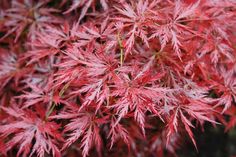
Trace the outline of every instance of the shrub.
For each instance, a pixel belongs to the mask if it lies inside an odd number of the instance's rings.
[[[236,92],[236,4],[234,0],[105,0],[80,0],[66,1],[46,0],[42,1],[24,0],[1,0],[0,5],[0,82],[0,126],[0,151],[3,156],[55,156],[55,157],[76,155],[80,154],[84,157],[94,154],[98,156],[171,156],[176,155],[175,150],[180,148],[185,138],[189,138],[197,149],[193,129],[203,127],[205,123],[211,123],[215,128],[219,124],[224,124],[227,131],[236,125],[236,110],[235,106]]]

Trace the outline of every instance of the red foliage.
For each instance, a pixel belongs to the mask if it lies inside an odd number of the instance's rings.
[[[85,157],[96,152],[99,156],[165,156],[165,149],[169,155],[176,155],[175,150],[180,148],[182,141],[187,133],[197,150],[197,144],[192,130],[209,122],[213,125],[223,123],[228,131],[236,125],[236,36],[236,3],[232,0],[91,0],[58,1],[54,0],[37,1],[29,0],[2,0],[0,4],[0,137],[0,153],[4,156],[69,156],[73,150]],[[224,117],[229,117],[228,123]],[[111,152],[116,151],[116,155]]]

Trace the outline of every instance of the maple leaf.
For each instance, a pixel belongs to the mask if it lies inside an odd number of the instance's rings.
[[[7,113],[13,118],[15,118],[15,120],[8,124],[1,124],[0,133],[1,137],[5,138],[6,144],[5,142],[7,152],[12,149],[16,146],[20,146],[17,153],[17,157],[21,156],[25,157],[34,155],[36,153],[38,157],[42,157],[46,154],[51,154],[56,157],[60,157],[61,155],[58,147],[59,143],[63,141],[61,135],[58,130],[60,126],[54,122],[44,121],[42,115],[40,116],[36,114],[29,110],[22,110],[16,107],[10,107],[6,108],[5,106],[0,108]],[[40,111],[41,109],[38,108],[38,111]],[[35,141],[33,144],[33,139]]]
[[[70,95],[77,96],[81,94],[85,92],[84,104],[83,102],[82,107],[88,105],[94,101],[98,103],[96,112],[104,102],[106,100],[109,104],[109,85],[111,81],[118,64],[114,57],[116,57],[113,53],[108,56],[103,55],[103,47],[95,49],[95,53],[88,52],[93,50],[88,48],[87,51],[80,49],[75,48],[77,47],[72,47],[63,53],[67,56],[66,59],[69,62],[65,61],[62,66],[61,64],[57,66],[62,67],[66,64],[66,65],[71,64],[69,65],[75,68],[66,68],[68,72],[66,75],[62,75],[55,80],[62,79],[63,83],[67,80],[72,79],[71,75],[76,79],[82,81],[83,79],[83,84],[76,84],[77,90],[72,91]],[[78,67],[80,70],[76,70]],[[82,67],[86,66],[86,68]]]
[[[167,145],[171,137],[174,133],[178,132],[180,126],[179,125],[179,121],[181,121],[184,125],[185,129],[187,132],[194,145],[196,148],[197,150],[197,147],[191,128],[195,128],[194,126],[189,119],[189,118],[185,117],[188,115],[192,118],[196,119],[197,120],[201,123],[201,122],[206,121],[213,123],[218,123],[213,120],[210,119],[210,116],[212,111],[210,107],[203,103],[198,101],[192,101],[192,102],[186,105],[180,105],[179,107],[171,109],[173,110],[173,114],[169,117],[167,128],[168,128],[167,141]],[[194,107],[197,106],[199,107]]]
[[[16,54],[12,53],[7,54],[6,50],[2,49],[1,50],[1,55],[0,60],[1,58],[0,67],[0,77],[2,81],[0,82],[2,82],[0,90],[1,89],[11,80],[11,78],[15,77],[14,76],[14,72],[17,71],[17,58]]]
[[[234,62],[235,61],[235,57],[232,52],[234,50],[226,44],[222,43],[218,43],[220,44],[215,44],[217,45],[215,50],[214,48],[210,55],[211,57],[212,62],[216,65],[219,61],[221,59],[224,57],[226,57],[230,62]]]
[[[15,80],[14,81],[15,86],[17,86],[19,82],[20,79],[28,73],[31,69],[30,67],[23,67],[23,64],[21,60],[20,62],[20,57],[19,53],[13,52],[13,50],[0,49],[0,81],[2,82],[0,86],[0,90],[4,89],[4,88],[11,80]]]
[[[39,62],[42,59],[47,57],[51,55],[53,56],[60,52],[61,52],[62,48],[67,44],[65,41],[70,40],[70,37],[68,36],[69,32],[66,32],[66,24],[63,28],[62,26],[61,29],[58,29],[54,27],[49,27],[49,26],[44,29],[44,32],[37,32],[36,35],[36,39],[27,43],[31,46],[31,50],[28,50],[24,55],[24,59],[30,59],[27,64],[28,65],[29,65],[35,62]]]
[[[176,102],[171,102],[175,104],[174,106],[173,104],[171,110],[172,114],[166,118],[168,123],[167,126],[168,130],[167,137],[167,145],[172,135],[172,134],[178,132],[180,125],[179,127],[179,122],[181,122],[184,126],[195,147],[196,147],[197,150],[197,146],[191,130],[191,128],[195,128],[191,121],[194,119],[198,121],[202,124],[202,122],[210,122],[214,124],[218,124],[213,118],[212,120],[214,110],[213,110],[212,106],[208,105],[214,101],[204,95],[206,92],[203,88],[197,87],[198,86],[189,80],[185,80],[185,86],[184,88],[179,90],[180,91],[179,96],[181,98],[176,99]],[[163,110],[162,113],[166,113]],[[191,119],[187,117],[187,116],[191,117]]]
[[[81,147],[83,156],[86,157],[88,154],[91,147],[96,143],[96,148],[99,153],[100,153],[102,144],[101,138],[99,134],[99,126],[105,123],[106,122],[106,118],[98,118],[94,113],[96,112],[82,111],[80,110],[78,106],[71,104],[71,105],[67,107],[65,111],[58,114],[59,115],[52,116],[49,118],[58,119],[70,119],[70,122],[65,126],[65,130],[64,130],[67,134],[68,137],[65,144],[64,143],[63,149],[67,148],[81,137],[82,138],[81,143]],[[80,112],[77,111],[79,110]]]
[[[74,30],[73,33],[79,40],[74,44],[77,46],[86,46],[91,43],[96,42],[101,43],[105,43],[103,44],[106,48],[107,51],[117,44],[116,37],[116,36],[114,33],[115,30],[114,25],[112,22],[110,23],[109,24],[110,18],[108,17],[102,21],[101,22],[98,27],[92,23],[86,23],[80,27],[75,24],[75,29],[76,27],[78,28]]]
[[[163,132],[159,133],[158,133],[154,136],[152,137],[151,142],[151,150],[155,151],[156,153],[162,157],[166,156],[164,155],[164,151],[166,150],[170,153],[172,154],[170,155],[176,156],[177,154],[178,153],[174,150],[177,148],[179,148],[179,141],[181,141],[181,139],[179,138],[181,138],[179,134],[174,134],[176,135],[171,137],[173,138],[170,140],[168,145],[166,145],[166,136],[167,132],[164,130]]]
[[[67,11],[63,12],[66,14],[78,8],[82,8],[81,11],[80,16],[78,22],[80,22],[86,14],[88,10],[92,5],[96,4],[94,0],[73,0],[73,1],[70,7]],[[105,11],[106,9],[107,11],[108,7],[107,0],[100,0],[100,3]]]
[[[236,115],[235,117],[236,113],[236,109],[235,106],[231,106],[230,109],[230,110],[225,111],[225,114],[230,116],[230,118],[228,122],[227,121],[225,131],[228,131],[236,126]]]
[[[215,1],[208,3],[206,3],[203,5],[209,8],[206,10],[207,14],[207,18],[211,19],[209,22],[210,26],[209,24],[210,27],[207,27],[207,32],[214,32],[213,35],[213,36],[217,36],[226,40],[230,43],[229,38],[231,34],[227,33],[227,31],[231,29],[228,29],[233,26],[235,24],[234,20],[232,21],[229,19],[235,19],[235,15],[234,17],[235,12],[233,11],[227,11],[223,8],[228,7],[233,7],[234,9],[235,3],[236,2],[230,1],[232,0],[228,1],[223,0],[225,1]],[[214,8],[218,5],[218,9]],[[223,22],[225,21],[229,21],[227,23]]]
[[[24,0],[23,2],[16,0],[17,1],[12,1],[12,7],[6,10],[6,20],[5,25],[8,29],[7,33],[1,38],[4,38],[13,33],[15,33],[15,42],[17,41],[20,36],[27,28],[29,25],[29,33],[28,35],[30,39],[36,39],[35,34],[39,31],[43,31],[43,28],[48,25],[51,24],[61,23],[61,21],[57,17],[52,15],[53,13],[58,12],[58,10],[51,8],[45,8],[43,7],[45,3],[46,2],[42,2],[35,4],[34,4],[32,0]]]
[[[218,102],[215,106],[215,107],[223,105],[224,107],[222,111],[223,114],[227,109],[229,109],[233,103],[234,100],[236,100],[236,92],[235,85],[236,81],[235,76],[236,69],[235,64],[231,69],[227,70],[225,69],[221,69],[221,72],[225,74],[221,77],[220,82],[215,81],[211,81],[212,85],[213,88],[216,89],[220,96],[217,98]]]
[[[187,7],[183,6],[185,5],[181,1],[177,1],[174,5],[174,11],[173,15],[170,16],[168,13],[164,13],[165,18],[160,17],[164,15],[158,15],[160,16],[159,23],[157,20],[157,24],[152,27],[155,28],[155,29],[150,38],[151,39],[155,37],[158,37],[161,45],[161,47],[160,51],[163,51],[167,44],[170,40],[174,50],[178,57],[181,59],[181,52],[180,47],[182,47],[182,43],[183,37],[184,36],[180,34],[187,34],[187,36],[192,35],[197,33],[193,31],[192,31],[190,27],[189,28],[187,24],[184,25],[181,23],[183,19],[187,19],[191,22],[191,16],[193,16],[196,11],[200,1],[198,1],[191,5]]]
[[[23,91],[24,94],[22,94],[16,98],[23,100],[24,103],[23,104],[22,108],[28,108],[32,106],[39,105],[37,104],[44,105],[48,105],[49,109],[51,107],[52,103],[59,104],[59,103],[63,103],[67,104],[67,102],[61,99],[58,92],[54,92],[50,87],[51,87],[51,84],[49,83],[45,86],[43,88],[38,85],[30,83],[27,83],[27,87],[31,89],[30,91]]]
[[[135,39],[135,37],[140,37],[147,47],[149,47],[149,44],[147,34],[147,26],[148,20],[150,17],[150,10],[154,9],[158,2],[160,1],[156,1],[156,0],[150,3],[147,1],[145,1],[141,0],[137,3],[132,4],[135,6],[132,6],[128,4],[127,3],[123,4],[123,8],[114,7],[120,12],[121,17],[119,17],[113,18],[116,20],[120,22],[124,23],[123,30],[125,27],[127,31],[128,32],[124,34],[125,38],[129,37],[128,38],[125,42],[126,53],[130,52],[134,45]]]
[[[128,145],[129,148],[131,146],[129,145],[133,142],[130,136],[128,131],[120,124],[118,123],[116,126],[115,124],[117,120],[113,117],[110,124],[111,128],[108,135],[108,138],[111,138],[110,148],[112,148],[114,143],[120,138]]]
[[[113,96],[118,96],[122,98],[118,99],[116,103],[111,107],[115,109],[115,110],[118,115],[118,118],[116,124],[129,112],[134,112],[134,117],[135,119],[139,124],[144,134],[145,132],[145,113],[148,111],[156,115],[158,115],[158,108],[156,104],[160,103],[162,99],[168,99],[168,95],[166,94],[171,91],[170,90],[152,84],[152,87],[146,87],[150,84],[156,81],[157,81],[163,77],[163,74],[151,74],[153,73],[149,69],[152,65],[153,60],[151,59],[140,71],[140,72],[131,73],[131,75],[130,76],[126,74],[122,73],[117,78],[114,85],[115,89],[111,94]]]

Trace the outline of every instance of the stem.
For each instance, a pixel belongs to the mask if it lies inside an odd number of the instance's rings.
[[[71,82],[69,82],[65,84],[59,93],[59,97],[62,97],[64,93],[69,86]]]
[[[62,97],[68,87],[69,87],[70,83],[71,82],[69,82],[65,84],[59,93],[59,97]],[[52,106],[49,111],[48,111],[46,115],[46,119],[48,119],[48,118],[51,114],[56,106],[57,105],[53,102],[52,101],[51,99],[52,105]],[[52,95],[53,97],[53,94]]]
[[[120,64],[122,67],[124,60],[124,48],[122,44],[122,41],[120,37],[120,33],[118,32],[117,36],[118,42],[120,49]]]
[[[48,118],[53,111],[56,105],[54,102],[53,104],[49,111],[48,111],[46,115],[46,119],[48,119]]]

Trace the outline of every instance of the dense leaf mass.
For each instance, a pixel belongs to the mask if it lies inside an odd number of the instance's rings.
[[[76,156],[80,154],[84,157],[94,154],[98,156],[171,156],[176,155],[176,149],[180,149],[186,137],[198,148],[194,136],[193,129],[203,127],[205,123],[211,123],[215,128],[219,124],[225,125],[226,130],[233,128],[236,124],[236,0],[230,0],[70,0],[0,0],[0,136],[0,153],[4,156],[36,156],[40,157],[53,156],[57,157],[70,156],[75,152]]]

